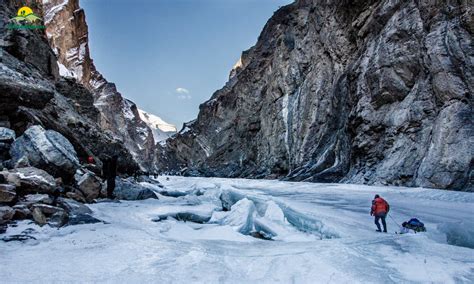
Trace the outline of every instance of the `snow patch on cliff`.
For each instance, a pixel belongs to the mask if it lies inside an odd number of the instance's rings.
[[[77,78],[76,74],[58,61],[57,64],[58,64],[60,76],[61,76],[69,78]]]
[[[68,4],[69,0],[64,0],[63,2],[55,6],[54,6],[47,11],[44,17],[44,22],[45,24],[49,24],[56,15],[59,12]],[[43,5],[47,4],[51,1],[49,0],[44,0],[42,1]]]
[[[138,108],[139,115],[142,121],[144,121],[152,131],[155,142],[156,143],[163,141],[175,134],[177,130],[175,126],[166,122],[161,118],[155,115],[146,112]]]

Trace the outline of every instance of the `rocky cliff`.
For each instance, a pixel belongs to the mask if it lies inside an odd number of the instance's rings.
[[[14,0],[0,2],[0,53],[1,57],[0,68],[0,126],[13,129],[17,136],[23,135],[26,129],[33,125],[40,125],[47,129],[55,130],[60,133],[71,142],[82,162],[89,156],[95,157],[98,164],[107,155],[117,154],[121,157],[119,163],[120,173],[132,173],[139,167],[123,141],[114,137],[113,133],[106,133],[99,124],[101,113],[94,105],[95,95],[81,84],[74,79],[60,77],[56,56],[50,46],[44,30],[38,29],[10,29],[6,26],[21,5],[29,5],[36,11],[41,11],[41,3],[34,1],[21,2]]]
[[[94,94],[94,105],[99,111],[98,121],[101,129],[108,132],[115,138],[122,141],[132,154],[143,170],[154,170],[155,144],[152,130],[148,126],[140,117],[137,107],[133,102],[124,98],[117,90],[114,84],[108,82],[95,67],[89,51],[88,28],[85,18],[84,10],[79,5],[79,0],[41,0],[48,41],[58,59],[58,64],[60,75],[73,78]]]
[[[117,104],[105,106],[114,112],[127,111],[137,113],[137,109],[132,103],[122,99],[113,86],[105,81],[100,93],[83,83],[78,75],[72,78],[64,77],[64,70],[72,72],[56,60],[60,53],[51,49],[46,32],[40,23],[17,22],[13,27],[9,25],[18,8],[24,5],[32,7],[36,13],[40,14],[43,3],[36,1],[25,1],[9,0],[0,2],[0,219],[0,234],[4,233],[8,225],[20,220],[29,219],[42,226],[47,224],[54,227],[102,222],[92,216],[92,211],[82,203],[89,203],[106,196],[106,186],[102,179],[106,177],[101,170],[103,161],[114,155],[118,155],[116,185],[114,193],[117,199],[131,200],[157,198],[156,194],[149,188],[140,185],[137,181],[142,181],[159,186],[157,182],[145,176],[139,176],[138,179],[124,177],[137,173],[139,166],[137,157],[126,140],[116,136],[113,131],[104,131],[101,119],[105,112],[95,106],[104,94],[109,94]],[[26,233],[22,233],[2,241],[35,239]],[[133,127],[124,122],[119,127]],[[136,122],[137,129],[144,122]],[[123,104],[128,108],[119,108]]]
[[[407,0],[347,1],[299,0],[292,4],[279,9],[265,26],[255,46],[245,52],[233,70],[227,84],[202,105],[197,119],[189,123],[175,138],[169,141],[160,160],[163,169],[177,170],[184,169],[186,174],[211,176],[269,178],[283,178],[288,180],[322,182],[345,182],[430,187],[460,190],[473,190],[472,176],[473,162],[473,130],[474,50],[472,40],[474,25],[472,4],[468,1]]]

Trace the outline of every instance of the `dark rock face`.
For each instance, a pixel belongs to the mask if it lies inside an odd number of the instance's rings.
[[[21,160],[25,160],[30,165],[44,170],[56,177],[62,177],[71,178],[79,167],[79,161],[73,146],[66,138],[56,131],[43,129],[41,126],[32,126],[25,131],[23,135],[18,138],[11,146],[10,153],[14,165]]]
[[[38,1],[29,1],[25,3],[13,0],[0,2],[0,50],[2,58],[0,62],[0,116],[1,124],[9,127],[19,136],[25,132],[31,125],[38,125],[48,130],[53,130],[59,133],[71,142],[80,160],[85,160],[89,156],[93,156],[100,168],[102,159],[107,155],[116,154],[120,157],[118,164],[119,172],[126,173],[132,173],[139,168],[134,158],[121,138],[117,137],[101,128],[101,114],[94,105],[94,94],[74,79],[70,79],[59,76],[58,65],[55,54],[49,45],[45,32],[41,30],[14,30],[6,29],[5,25],[20,6],[28,4],[41,14],[42,6]],[[0,148],[2,156],[5,149],[9,149],[7,145],[1,144]],[[9,158],[1,156],[2,161]]]
[[[473,154],[472,94],[474,89],[473,12],[466,1],[407,1],[341,1],[299,0],[278,10],[265,26],[256,45],[242,54],[242,58],[233,70],[228,83],[201,106],[198,118],[186,126],[164,149],[159,159],[162,169],[175,170],[184,169],[185,174],[208,176],[268,178],[282,178],[290,180],[321,182],[345,182],[429,187],[459,190],[473,190],[472,176]]]
[[[61,76],[70,77],[76,80],[94,95],[93,101],[95,109],[99,111],[94,119],[103,131],[107,131],[116,139],[122,142],[132,155],[133,159],[139,164],[142,170],[154,170],[155,144],[152,131],[140,117],[137,107],[134,103],[122,97],[113,83],[110,83],[97,71],[89,52],[88,31],[84,10],[80,8],[78,0],[51,0],[43,3],[42,9],[46,26],[46,35],[53,50],[57,57]],[[76,95],[74,91],[66,92],[79,99],[83,98],[80,94]],[[89,108],[81,110],[90,113]]]

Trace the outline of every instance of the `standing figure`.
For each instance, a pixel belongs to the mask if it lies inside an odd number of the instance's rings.
[[[106,157],[106,158],[103,164],[103,174],[106,179],[107,183],[107,198],[111,199],[115,198],[113,193],[115,188],[115,179],[117,175],[117,162],[118,158],[116,154],[111,157]]]
[[[387,201],[386,201],[377,194],[376,194],[373,201],[372,202],[371,212],[371,216],[375,216],[375,220],[374,221],[377,227],[377,232],[381,232],[381,228],[379,222],[380,218],[382,220],[383,230],[384,228],[383,232],[387,233],[386,217],[390,209],[390,207]]]

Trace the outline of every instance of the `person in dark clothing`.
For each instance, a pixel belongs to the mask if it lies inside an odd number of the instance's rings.
[[[381,227],[379,221],[380,220],[382,220],[383,230],[383,232],[387,233],[386,217],[390,209],[390,207],[387,201],[386,201],[377,194],[376,194],[373,201],[372,202],[371,212],[371,216],[375,216],[374,224],[375,223],[377,227],[377,232],[382,232]]]
[[[117,162],[118,158],[116,154],[114,156],[106,158],[103,164],[103,174],[106,179],[107,183],[107,198],[111,199],[115,198],[113,193],[115,188],[115,179],[117,175]]]
[[[61,189],[63,188],[57,187],[56,186],[55,191],[54,189],[52,196],[53,194],[53,199],[52,204],[53,206],[57,206],[57,201],[61,194],[63,190]]]

